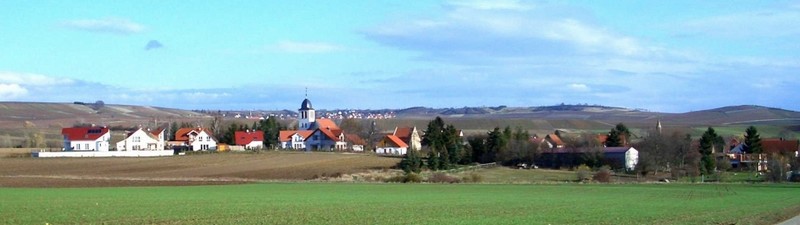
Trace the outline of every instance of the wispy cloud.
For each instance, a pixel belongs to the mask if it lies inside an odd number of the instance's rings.
[[[311,53],[309,54],[318,53],[327,53],[331,52],[340,51],[344,49],[342,46],[330,43],[320,42],[309,42],[287,41],[282,41],[268,48],[281,52],[292,53]]]
[[[65,27],[84,31],[104,33],[122,34],[124,35],[138,33],[145,31],[145,26],[135,22],[125,19],[107,18],[109,19],[85,19],[64,21],[60,24]]]
[[[426,63],[435,62],[436,68],[429,72],[421,68],[398,77],[384,88],[436,99],[450,104],[483,105],[509,104],[538,105],[574,101],[659,110],[680,111],[712,106],[747,104],[762,104],[791,108],[796,108],[782,100],[781,93],[800,93],[787,87],[800,84],[792,71],[799,68],[796,63],[780,63],[770,59],[736,59],[707,56],[690,49],[683,49],[651,42],[608,27],[568,5],[543,2],[532,5],[528,2],[510,1],[502,4],[492,1],[469,1],[465,2],[450,2],[443,7],[443,14],[438,16],[424,16],[384,22],[361,33],[368,39],[387,46],[418,53],[418,60]],[[779,22],[793,13],[787,12],[781,15],[763,15],[762,23],[769,23],[779,27],[787,22]],[[730,89],[736,87],[756,88],[763,97],[756,99]],[[732,27],[744,19],[722,18],[706,26],[721,24]],[[462,96],[443,100],[445,93],[457,93]],[[469,74],[482,75],[469,80],[458,79]],[[665,96],[709,96],[685,98]],[[793,32],[796,27],[783,32]],[[764,87],[774,88],[766,92]],[[760,78],[753,74],[764,74]]]

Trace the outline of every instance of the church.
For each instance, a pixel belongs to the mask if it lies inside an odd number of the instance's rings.
[[[336,124],[333,120],[327,119],[318,119],[313,108],[310,100],[306,98],[303,101],[298,111],[299,115],[297,126],[297,130],[283,130],[279,132],[279,141],[283,149],[293,149],[309,151],[340,151],[349,149],[346,141],[345,134]]]

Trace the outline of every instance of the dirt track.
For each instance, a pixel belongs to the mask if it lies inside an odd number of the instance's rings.
[[[236,184],[270,180],[304,180],[322,176],[330,176],[336,174],[347,174],[392,167],[400,160],[396,158],[387,158],[361,154],[271,152],[258,154],[250,153],[227,153],[147,158],[0,158],[0,187],[94,187],[117,186],[159,186],[225,184]]]

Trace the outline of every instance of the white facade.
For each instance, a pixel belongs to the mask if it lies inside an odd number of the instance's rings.
[[[106,132],[94,140],[70,140],[65,137],[64,142],[65,150],[72,151],[105,151],[103,152],[109,151],[109,142],[111,137],[110,132]]]
[[[190,140],[189,142],[192,147],[193,152],[194,151],[205,150],[216,150],[217,146],[217,142],[216,141],[210,134],[205,131],[207,130],[200,130],[196,135],[190,136]]]
[[[247,149],[262,149],[264,145],[263,146],[263,141],[259,141],[255,140],[251,142],[244,146]]]
[[[382,154],[401,155],[405,155],[407,152],[407,147],[392,147],[386,146],[388,147],[377,147],[376,149],[376,153],[378,154]]]
[[[626,151],[625,154],[625,165],[626,169],[630,170],[634,170],[638,162],[638,151],[634,148],[632,147]]]
[[[303,136],[298,133],[294,133],[291,137],[289,141],[285,142],[280,143],[284,149],[305,149],[305,139]]]
[[[172,156],[174,152],[171,150],[158,150],[156,151],[110,151],[106,152],[94,151],[90,151],[82,152],[84,151],[50,152],[34,152],[33,157],[47,158],[58,157],[151,157],[168,156]]]
[[[312,106],[309,100],[305,99],[302,103],[300,108],[299,111],[300,117],[298,121],[298,130],[309,130],[311,129],[311,125],[315,122],[316,118],[315,111]]]
[[[65,142],[70,146],[70,150],[75,151],[109,151],[109,146],[110,134],[107,133],[96,140],[69,141]]]
[[[117,151],[131,151],[146,150],[150,151],[157,150],[164,150],[164,140],[140,128],[136,131],[131,134],[125,139],[117,143]],[[163,131],[162,134],[163,137]]]

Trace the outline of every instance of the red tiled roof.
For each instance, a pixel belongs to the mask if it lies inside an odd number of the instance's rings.
[[[548,134],[545,138],[545,139],[549,139],[555,146],[563,146],[564,144],[563,142],[557,135],[553,134]]]
[[[152,133],[153,135],[158,136],[165,131],[165,128],[161,128],[151,131],[151,135]]]
[[[341,134],[341,130],[333,130],[321,128],[318,128],[317,130],[324,134],[327,137],[331,140],[336,141],[340,141],[339,136],[334,134],[334,132],[339,132],[337,133]]]
[[[316,126],[321,129],[327,129],[336,130],[340,129],[333,120],[327,119],[316,119],[315,123],[319,126]]]
[[[761,143],[763,150],[763,152],[768,154],[775,153],[791,153],[800,150],[800,142],[797,140],[785,140],[781,138],[770,138],[768,139],[761,139]]]
[[[176,131],[175,137],[175,141],[189,141],[189,138],[187,134],[194,130],[194,128],[180,128],[180,129]]]
[[[263,142],[264,140],[264,133],[261,131],[236,131],[234,135],[235,137],[235,144],[238,145],[243,146],[249,144],[254,141]]]
[[[279,141],[284,142],[286,142],[291,141],[291,137],[295,134],[297,134],[301,136],[304,140],[310,136],[313,132],[314,131],[306,130],[283,130],[279,132]]]
[[[608,135],[606,134],[598,134],[596,140],[597,138],[597,140],[600,144],[604,144],[607,140],[608,139]]]
[[[105,134],[109,132],[109,129],[104,127],[75,127],[71,128],[62,128],[62,135],[67,139],[71,141],[79,141],[92,140],[96,140]]]
[[[359,136],[355,134],[352,134],[346,133],[345,136],[346,141],[354,145],[366,145],[366,142]]]
[[[410,138],[412,134],[413,128],[411,127],[396,127],[395,132],[394,131],[393,135],[401,139],[403,139]]]
[[[386,145],[390,145],[390,144],[394,147],[408,147],[408,145],[395,135],[386,135],[383,142],[385,146]]]

